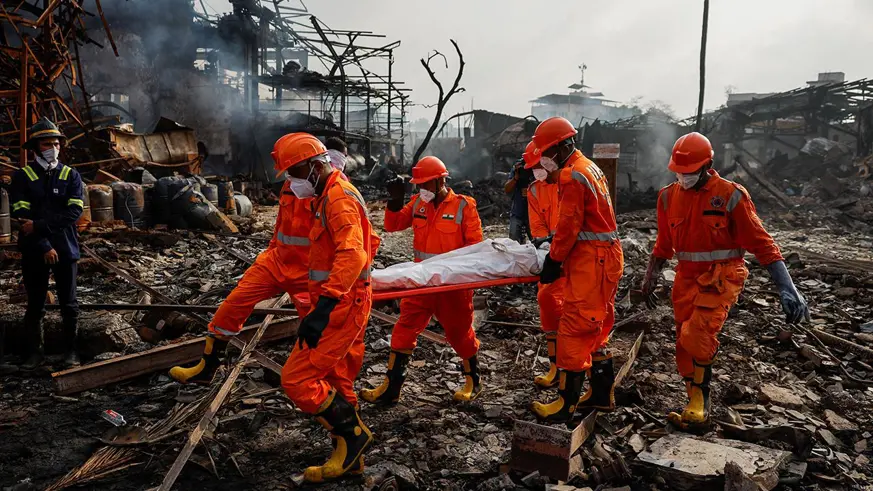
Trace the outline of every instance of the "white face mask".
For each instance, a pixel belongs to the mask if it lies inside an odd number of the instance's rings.
[[[539,168],[534,168],[533,171],[534,178],[538,181],[545,181],[550,173],[547,170]]]
[[[332,149],[328,150],[328,154],[330,161],[331,166],[337,170],[343,172],[345,165],[345,160],[346,158],[344,154],[337,150]]]
[[[308,180],[314,171],[314,167],[310,167],[310,172],[306,179],[300,179],[287,175],[286,178],[290,184],[290,189],[295,196],[299,199],[309,198],[315,196],[315,185]]]
[[[683,189],[689,189],[694,187],[698,182],[700,178],[700,173],[689,174],[675,173],[678,181],[680,185]]]
[[[559,168],[558,164],[550,157],[542,157],[540,161],[541,166],[548,172],[553,172]]]
[[[58,159],[59,153],[59,148],[55,147],[50,148],[42,151],[41,153],[44,160],[50,164],[56,164]]]
[[[423,202],[428,203],[429,203],[435,198],[436,194],[433,192],[429,191],[425,189],[419,189],[419,196]]]

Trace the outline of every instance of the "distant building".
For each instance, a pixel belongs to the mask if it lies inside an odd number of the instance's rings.
[[[808,87],[819,87],[827,85],[845,83],[845,72],[822,72],[818,74],[817,80],[806,82]],[[730,93],[726,102],[726,106],[730,107],[747,102],[755,100],[762,99],[776,95],[778,93]]]
[[[531,101],[531,114],[540,121],[552,117],[564,117],[577,126],[581,126],[585,123],[597,120],[605,122],[611,122],[636,116],[640,113],[637,108],[628,106],[612,100],[604,99],[602,92],[590,92],[585,89],[591,88],[584,84],[584,72],[587,67],[581,64],[582,78],[581,82],[569,86],[570,92],[566,94],[547,94]]]

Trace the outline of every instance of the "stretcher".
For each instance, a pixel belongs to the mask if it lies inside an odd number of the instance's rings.
[[[441,293],[460,290],[467,290],[517,284],[532,283],[539,281],[539,276],[525,276],[521,277],[516,277],[492,279],[466,283],[433,286],[405,289],[383,290],[373,291],[373,301],[384,301],[417,296]],[[309,295],[305,293],[301,293],[294,296],[295,302],[299,302],[301,306],[310,306]]]

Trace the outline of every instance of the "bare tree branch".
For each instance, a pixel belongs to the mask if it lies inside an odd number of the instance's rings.
[[[437,86],[439,94],[436,106],[437,108],[435,116],[427,133],[415,153],[412,160],[411,167],[416,164],[427,147],[441,120],[443,111],[452,96],[465,90],[464,88],[458,88],[462,78],[465,65],[464,57],[458,45],[455,40],[450,39],[459,59],[458,71],[453,84],[447,93],[441,83],[430,66],[430,61],[437,56],[442,56],[448,68],[446,57],[437,51],[428,56],[426,61],[423,57],[420,61],[433,83]]]

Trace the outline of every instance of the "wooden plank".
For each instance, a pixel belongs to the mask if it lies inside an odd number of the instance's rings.
[[[229,374],[198,424],[190,434],[188,440],[159,487],[159,491],[170,491],[175,481],[215,416],[229,394],[235,382],[249,358],[254,348],[260,341],[274,315],[268,315],[243,350],[238,360]],[[278,307],[289,299],[289,295],[286,293],[270,307]]]
[[[56,395],[67,395],[126,380],[155,371],[167,369],[173,366],[194,361],[200,358],[204,350],[205,336],[157,348],[143,352],[119,357],[53,373],[52,377]],[[299,320],[297,318],[271,324],[263,335],[262,341],[267,342],[288,338],[296,335]],[[242,330],[235,345],[250,340],[258,326],[248,326]]]
[[[572,431],[525,421],[515,420],[510,463],[511,468],[526,472],[538,471],[542,474],[552,478],[564,481],[581,471],[581,458],[574,454],[594,431],[598,410],[590,412]],[[617,374],[615,384],[617,388],[629,372],[638,354],[644,336],[642,332],[629,351],[627,360]]]
[[[736,158],[735,160],[738,164],[746,173],[762,187],[770,193],[777,201],[781,205],[786,208],[790,208],[789,198],[777,187],[770,181],[764,177],[762,173],[752,168],[741,158]],[[742,151],[754,159],[755,157],[739,143],[735,141],[734,145]]]

